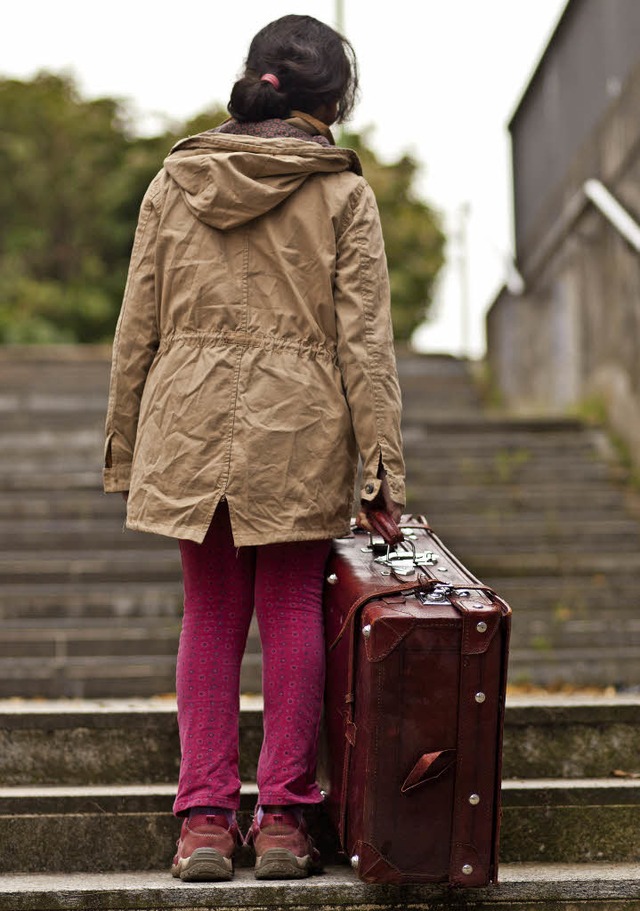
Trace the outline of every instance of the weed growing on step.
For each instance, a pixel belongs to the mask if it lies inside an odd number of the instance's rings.
[[[532,451],[523,448],[513,450],[499,450],[494,457],[495,471],[497,479],[500,483],[508,484],[513,481],[515,473],[532,459]]]

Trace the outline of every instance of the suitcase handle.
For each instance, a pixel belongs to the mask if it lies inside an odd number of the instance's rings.
[[[385,510],[366,510],[366,517],[374,532],[380,535],[389,547],[394,547],[398,544],[404,541],[404,536],[400,528],[393,518]]]

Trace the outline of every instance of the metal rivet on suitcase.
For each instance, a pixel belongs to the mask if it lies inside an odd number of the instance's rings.
[[[473,872],[473,867],[469,864],[465,864],[462,868],[462,873],[465,875],[471,875]]]
[[[475,694],[475,701],[480,704],[484,703],[485,699],[486,701],[486,696],[484,692],[479,692]]]
[[[467,598],[471,596],[471,595],[470,591],[466,590],[461,590],[459,591],[458,592],[458,596],[462,598]]]
[[[365,638],[369,638],[371,634],[371,626],[372,625],[368,624],[363,627],[362,632],[362,633]]]
[[[468,799],[469,803],[473,806],[477,806],[479,804],[480,800],[480,795],[474,793],[470,795]]]
[[[356,870],[359,864],[359,856],[357,855],[353,855],[350,860],[351,866]]]
[[[486,622],[482,621],[481,621],[477,624],[476,628],[479,633],[484,633],[487,631],[488,627]]]
[[[331,573],[327,578],[327,582],[332,585],[334,585],[338,582],[338,578],[336,574],[335,573]]]

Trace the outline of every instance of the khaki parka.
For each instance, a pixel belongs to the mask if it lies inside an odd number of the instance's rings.
[[[404,469],[400,428],[401,401],[393,346],[386,260],[376,201],[353,152],[300,139],[256,137],[207,133],[183,140],[172,151],[143,198],[122,307],[115,335],[106,427],[104,490],[129,492],[126,527],[201,542],[220,499],[227,499],[235,546],[335,537],[349,531],[358,455],[363,459],[363,499],[373,500],[379,490],[378,465],[385,467],[393,500],[404,504]]]

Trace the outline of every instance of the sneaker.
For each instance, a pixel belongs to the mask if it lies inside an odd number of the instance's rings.
[[[236,823],[230,825],[225,815],[194,815],[183,821],[180,837],[177,843],[177,851],[172,863],[171,872],[173,876],[184,881],[218,881],[231,880],[233,876],[233,855],[236,848],[242,845],[242,838]]]
[[[246,839],[246,845],[253,844],[256,853],[255,874],[256,879],[298,879],[323,871],[319,852],[315,847],[307,832],[306,823],[302,817],[299,822],[295,816],[283,807],[281,811],[265,812],[259,824],[255,816]]]

